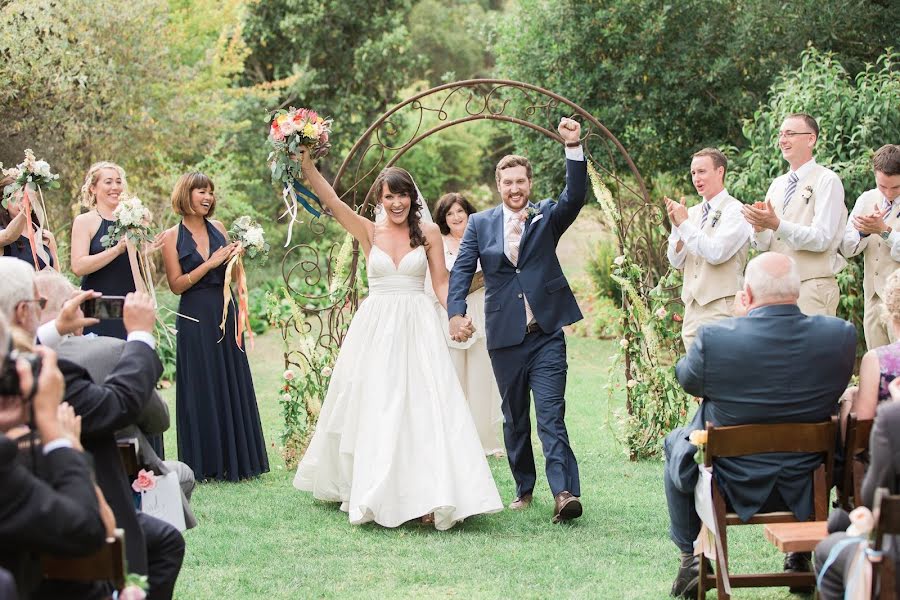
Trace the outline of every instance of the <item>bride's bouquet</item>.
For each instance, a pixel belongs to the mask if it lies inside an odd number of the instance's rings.
[[[42,189],[56,189],[60,188],[59,175],[51,172],[49,163],[41,159],[37,159],[32,149],[26,149],[24,162],[8,169],[3,169],[0,163],[0,170],[4,176],[12,177],[13,181],[2,190],[2,206],[7,209],[9,201],[18,191],[22,190],[22,201],[21,209],[26,216],[26,230],[25,234],[29,241],[35,265],[39,264],[37,258],[39,254],[43,256],[44,252],[43,245],[39,249],[37,241],[43,239],[43,230],[48,228],[47,215],[42,193]],[[32,210],[37,217],[38,222],[36,229],[32,219]]]
[[[249,311],[249,296],[243,259],[244,252],[250,260],[258,258],[264,262],[267,258],[271,246],[265,241],[263,228],[249,216],[244,215],[236,219],[228,233],[232,241],[239,243],[243,251],[235,253],[229,260],[226,267],[223,294],[224,301],[220,329],[222,333],[221,341],[225,338],[228,307],[233,297],[230,284],[236,269],[237,277],[237,295],[236,302],[237,308],[235,332],[235,340],[238,347],[242,347],[242,334],[247,331],[252,348],[253,344],[253,334],[250,326]]]
[[[302,177],[299,166],[292,157],[305,147],[313,158],[320,158],[326,155],[330,148],[329,139],[333,120],[322,117],[311,109],[291,107],[287,110],[281,109],[272,112],[268,142],[271,149],[267,159],[270,169],[273,182],[283,186],[283,198],[287,208],[282,217],[289,216],[290,220],[286,248],[290,243],[293,225],[297,220],[298,204],[302,205],[309,213],[316,217],[321,215],[322,204],[317,197],[301,183]],[[310,202],[317,205],[318,209],[314,208]]]
[[[122,198],[112,213],[113,223],[109,228],[106,235],[101,237],[101,244],[106,248],[112,247],[119,243],[122,238],[126,239],[127,253],[136,290],[151,294],[155,300],[155,287],[152,280],[151,265],[145,250],[145,243],[153,242],[153,234],[151,230],[152,215],[150,211],[136,195]]]

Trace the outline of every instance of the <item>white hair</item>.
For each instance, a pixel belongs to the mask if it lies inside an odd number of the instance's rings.
[[[8,321],[4,314],[0,313],[0,365],[6,360],[6,358],[10,345],[10,333]]]
[[[41,315],[41,319],[42,323],[56,318],[61,310],[64,303],[72,297],[75,288],[67,278],[59,272],[52,269],[46,269],[35,274],[34,281],[39,293],[48,301]]]
[[[11,323],[14,319],[14,312],[17,305],[22,302],[34,299],[34,268],[28,263],[17,258],[9,257],[0,257],[0,299],[0,311]]]
[[[748,264],[745,271],[745,285],[750,288],[755,305],[772,303],[795,302],[799,298],[801,281],[795,261],[788,256],[774,252],[766,252],[752,259]]]

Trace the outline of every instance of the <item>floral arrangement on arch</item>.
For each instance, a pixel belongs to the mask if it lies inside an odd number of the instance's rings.
[[[619,239],[620,246],[626,248],[626,252],[613,260],[611,276],[623,291],[623,336],[620,340],[617,354],[611,360],[607,387],[610,399],[615,391],[624,389],[627,400],[627,410],[620,420],[624,435],[624,443],[630,460],[661,457],[663,437],[686,420],[691,398],[682,389],[675,376],[674,367],[675,359],[684,352],[680,336],[682,307],[671,290],[679,288],[680,272],[671,269],[651,290],[645,289],[643,268],[629,257],[626,240]],[[588,169],[593,191],[607,224],[616,232],[622,231],[620,214],[598,172],[589,161]],[[623,369],[627,372],[624,383],[620,374]]]

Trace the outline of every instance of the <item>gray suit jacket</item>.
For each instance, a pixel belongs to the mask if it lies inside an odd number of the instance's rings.
[[[103,382],[119,359],[126,342],[118,338],[102,336],[91,337],[77,336],[68,336],[60,343],[57,349],[58,355],[84,368],[95,382]],[[163,434],[170,426],[169,409],[164,401],[155,390],[151,398],[138,418],[137,424],[116,432],[117,439],[134,438],[138,439],[139,458],[142,463],[149,466],[156,472],[167,474],[170,470],[153,450],[145,435]],[[182,491],[182,502],[186,525],[190,529],[198,524],[188,501]]]
[[[699,428],[707,421],[719,426],[749,424],[822,422],[836,413],[838,400],[851,376],[855,358],[856,330],[849,322],[833,317],[804,315],[794,304],[759,307],[750,312],[747,317],[728,319],[702,326],[688,353],[676,366],[677,378],[686,392],[704,399],[692,425]],[[772,453],[731,459],[717,459],[713,475],[743,521],[757,512],[775,490],[799,519],[806,520],[812,512],[812,473],[822,461],[818,455]],[[671,433],[666,442],[670,460],[666,468],[680,471],[671,475],[679,487],[691,485],[686,480],[697,468],[684,469],[685,458],[693,455],[694,448],[687,440],[688,428]]]

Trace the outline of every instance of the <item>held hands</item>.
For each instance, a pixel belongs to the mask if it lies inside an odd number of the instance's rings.
[[[132,292],[126,296],[123,309],[123,322],[126,330],[129,334],[133,332],[140,331],[150,333],[154,331],[156,316],[156,310],[153,300],[149,294],[142,292]]]
[[[859,233],[864,235],[873,234],[878,235],[886,231],[891,231],[891,229],[884,221],[885,215],[890,211],[889,207],[882,210],[875,210],[872,214],[853,217],[853,224]]]
[[[678,227],[688,219],[688,211],[686,205],[686,200],[683,196],[680,202],[677,202],[667,197],[664,197],[668,216],[672,224],[676,227]]]
[[[754,231],[758,233],[765,229],[769,229],[773,231],[777,230],[780,225],[780,221],[771,203],[768,199],[764,202],[758,202],[752,205],[743,205],[742,212],[745,219],[754,229]]]
[[[81,335],[84,327],[95,325],[99,323],[99,319],[93,318],[85,318],[82,311],[81,306],[88,299],[100,297],[102,293],[91,290],[75,292],[72,297],[64,303],[58,315],[55,320],[55,326],[60,335],[65,335],[70,334]]]
[[[212,269],[220,266],[230,259],[236,251],[239,245],[238,242],[233,242],[224,246],[223,246],[214,252],[209,258],[207,262]]]
[[[562,117],[558,126],[558,132],[564,143],[572,143],[580,141],[581,131],[581,125],[576,121],[566,117]]]
[[[462,315],[455,315],[450,319],[449,328],[450,338],[457,342],[465,342],[474,334],[475,328],[470,317]]]

